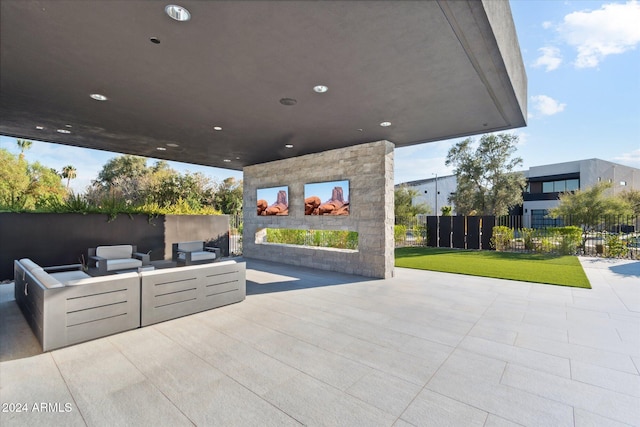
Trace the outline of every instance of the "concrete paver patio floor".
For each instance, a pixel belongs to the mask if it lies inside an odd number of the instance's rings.
[[[640,425],[640,262],[583,259],[583,264],[594,289],[588,290],[396,268],[394,279],[377,280],[248,260],[248,299],[237,304],[43,354],[0,362],[0,425],[116,426],[120,425],[279,426],[287,425],[402,426],[450,425],[455,426],[555,426]],[[2,337],[6,354],[11,332],[3,318]]]

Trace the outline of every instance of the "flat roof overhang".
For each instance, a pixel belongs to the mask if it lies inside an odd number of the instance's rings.
[[[63,1],[1,0],[0,5],[0,134],[4,135],[239,170],[248,165],[384,139],[394,142],[399,147],[456,137],[526,126],[526,77],[508,1],[178,1],[191,12],[191,20],[179,23],[164,13],[167,3],[153,0]],[[96,101],[89,96],[96,93],[106,95],[108,101]],[[327,85],[327,93],[313,92],[315,85]],[[296,99],[295,105],[282,105],[282,98]],[[387,120],[392,126],[379,126]]]

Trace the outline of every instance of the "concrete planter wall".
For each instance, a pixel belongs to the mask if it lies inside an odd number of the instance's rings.
[[[86,258],[88,248],[100,245],[121,244],[136,244],[139,252],[150,252],[151,260],[171,259],[171,244],[175,242],[197,240],[207,241],[222,249],[223,256],[229,256],[229,217],[225,215],[163,215],[152,218],[146,215],[132,215],[120,214],[111,222],[106,214],[6,213],[0,213],[0,280],[13,279],[13,259],[30,258],[39,265],[48,266],[79,263],[82,255]]]

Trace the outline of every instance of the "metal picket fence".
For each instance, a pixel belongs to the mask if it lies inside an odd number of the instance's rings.
[[[230,232],[229,241],[229,250],[231,254],[236,255],[241,255],[243,250],[242,238],[243,217],[241,213],[236,215],[229,215],[229,228]]]
[[[534,228],[524,227],[525,222],[523,216],[478,216],[419,216],[410,220],[397,222],[395,230],[395,247],[408,246],[421,246],[468,249],[499,250],[518,252],[545,252],[640,259],[640,216],[615,216],[601,217],[597,221],[593,221],[596,225],[586,229],[570,217],[554,219],[552,223]],[[494,227],[501,227],[493,241]],[[578,228],[566,228],[572,226]]]

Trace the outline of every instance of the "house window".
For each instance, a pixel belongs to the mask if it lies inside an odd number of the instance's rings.
[[[538,229],[552,227],[559,227],[564,226],[562,219],[555,219],[548,217],[548,210],[544,209],[531,209],[531,228]]]
[[[579,179],[570,179],[566,181],[566,191],[574,191],[578,190],[580,185],[579,183]]]
[[[574,191],[579,189],[579,179],[570,179],[566,180],[562,180],[543,182],[542,185],[542,193],[551,193],[555,192],[558,193],[563,192]]]

